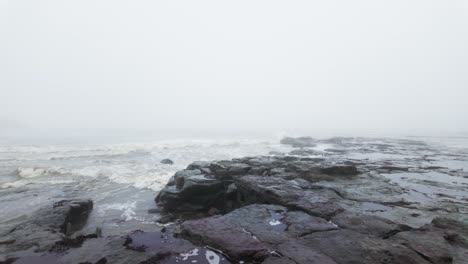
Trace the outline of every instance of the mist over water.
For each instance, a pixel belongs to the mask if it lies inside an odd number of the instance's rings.
[[[301,208],[310,204],[320,211],[338,208],[364,216],[376,216],[413,227],[422,227],[441,214],[467,223],[468,207],[468,35],[468,2],[461,0],[445,1],[427,0],[285,1],[273,0],[203,1],[51,0],[0,0],[0,261],[23,256],[56,257],[67,263],[136,263],[126,235],[136,230],[159,243],[181,219],[154,196],[184,198],[168,207],[185,208],[185,202],[207,201],[197,213],[222,214],[248,204],[242,197],[247,192],[253,196],[272,195],[274,200],[259,198],[256,202],[276,204],[284,196],[288,204],[278,204],[308,217],[319,217],[325,226],[333,225],[332,229],[315,229],[313,221],[300,219],[298,226],[312,225],[311,230],[288,238],[292,240],[311,235],[314,231],[352,230],[332,222],[330,216],[317,215]],[[94,207],[83,228],[74,234],[97,236],[58,254],[34,249],[51,241],[58,232],[31,229],[21,233],[37,215],[35,209],[51,207],[55,202],[69,199],[92,199]],[[280,210],[265,224],[279,232],[295,229],[284,223]],[[336,251],[341,257],[355,251],[351,243]],[[391,236],[396,234],[393,229],[376,245],[380,252]],[[251,190],[235,181],[254,177]],[[307,144],[298,146],[280,140],[285,137],[311,137],[288,140]],[[254,231],[243,229],[243,235],[258,242]],[[69,236],[71,222],[65,222],[64,236]],[[385,249],[382,260],[392,259],[392,255]],[[268,254],[275,257],[284,256],[268,248]],[[456,240],[450,233],[441,241]],[[236,240],[227,232],[228,244]],[[212,190],[217,201],[209,201]],[[218,202],[226,204],[225,208],[216,208]]]
[[[238,1],[230,3],[215,1],[98,1],[2,1],[0,7],[0,92],[0,136],[18,142],[29,139],[65,142],[78,138],[88,140],[93,137],[137,140],[150,134],[157,137],[199,137],[247,135],[305,134],[400,135],[443,135],[466,132],[468,69],[468,9],[465,1],[399,1],[385,2],[364,0],[315,2],[305,1]]]

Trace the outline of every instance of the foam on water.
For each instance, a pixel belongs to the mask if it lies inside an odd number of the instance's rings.
[[[2,183],[1,188],[14,188],[30,184],[56,182],[58,178],[63,177],[70,181],[86,181],[90,178],[104,178],[115,183],[126,184],[139,188],[144,188],[156,191],[160,190],[175,172],[184,168],[193,161],[227,159],[251,155],[267,154],[271,151],[282,150],[287,150],[288,147],[256,140],[232,141],[215,141],[200,140],[196,141],[165,141],[149,143],[137,143],[87,146],[83,145],[43,146],[6,146],[0,147],[0,166],[15,172],[18,177]],[[169,158],[174,161],[174,165],[159,164],[161,159]]]

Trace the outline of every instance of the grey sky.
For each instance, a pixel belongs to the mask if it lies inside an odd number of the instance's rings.
[[[241,131],[336,131],[398,133],[458,132],[468,130],[468,2],[463,0],[439,1],[424,0],[362,1],[251,1],[135,1],[107,0],[96,1],[0,0],[0,122],[0,126],[31,131],[123,129],[158,129],[186,131],[198,130]]]

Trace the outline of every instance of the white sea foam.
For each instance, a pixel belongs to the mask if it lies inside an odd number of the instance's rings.
[[[198,256],[199,249],[194,249],[189,252],[187,253],[181,253],[180,256],[181,256],[183,261],[185,261],[189,259],[187,258],[194,256]]]
[[[279,220],[274,219],[274,220],[269,221],[269,224],[272,226],[276,226],[282,224]]]
[[[227,140],[223,141],[201,140],[187,142],[183,140],[177,141],[172,140],[149,143],[140,143],[97,145],[25,146],[7,146],[0,147],[0,166],[7,171],[9,167],[12,171],[16,171],[17,178],[12,177],[11,180],[19,182],[9,182],[0,186],[0,188],[14,188],[18,186],[24,186],[30,183],[51,183],[62,177],[79,182],[88,181],[94,179],[101,179],[120,184],[130,185],[137,188],[157,191],[161,189],[175,172],[184,168],[193,161],[202,160],[208,161],[213,160],[228,159],[252,155],[265,155],[272,151],[281,151],[286,152],[291,148],[287,146],[255,140],[245,140],[237,141]],[[174,161],[174,165],[168,165],[160,164],[161,159],[169,158]]]
[[[97,212],[102,216],[106,215],[109,210],[114,210],[121,211],[121,216],[120,216],[124,221],[137,220],[144,220],[136,216],[136,211],[135,213],[136,206],[136,202],[134,201],[132,202],[121,203],[107,204],[103,205],[97,208]]]

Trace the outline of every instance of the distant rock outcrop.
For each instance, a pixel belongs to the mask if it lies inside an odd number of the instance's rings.
[[[160,161],[161,164],[172,165],[175,163],[170,159],[164,159]]]

